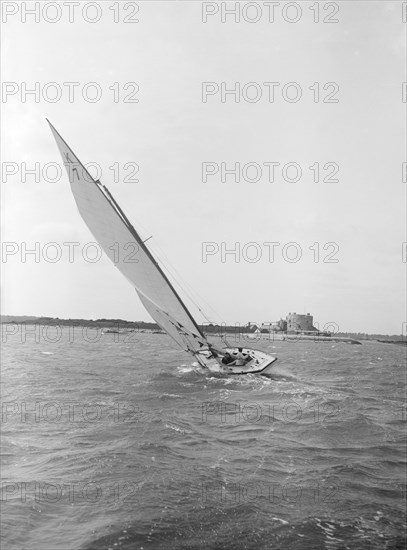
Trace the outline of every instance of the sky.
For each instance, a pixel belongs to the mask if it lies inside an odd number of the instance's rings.
[[[95,241],[77,211],[64,168],[45,118],[49,119],[84,163],[98,163],[101,178],[143,238],[149,237],[148,246],[184,289],[183,297],[198,321],[238,323],[275,321],[291,312],[310,312],[321,327],[334,321],[341,331],[400,334],[405,320],[406,265],[402,252],[406,236],[406,193],[401,164],[406,161],[406,104],[402,100],[402,83],[406,81],[406,31],[401,2],[344,2],[320,4],[319,23],[312,2],[298,2],[299,9],[276,6],[272,22],[265,2],[239,4],[240,22],[221,11],[235,4],[165,1],[116,3],[105,0],[85,9],[83,1],[69,22],[68,7],[61,8],[60,19],[52,6],[34,16],[23,12],[34,7],[34,2],[3,2],[2,62],[3,70],[2,123],[2,314],[72,318],[150,320],[133,289],[105,256],[92,263],[88,243]],[[239,162],[240,181],[222,169],[231,170]],[[70,259],[67,243],[79,243]],[[235,88],[239,82],[238,95],[220,93]],[[270,163],[275,163],[274,182],[269,176]],[[24,255],[24,250],[36,248],[40,253]],[[37,84],[38,95],[25,94]],[[37,164],[38,174],[26,173]],[[69,94],[68,81],[77,83]],[[50,261],[59,249],[59,261]],[[197,301],[206,318],[195,307]]]

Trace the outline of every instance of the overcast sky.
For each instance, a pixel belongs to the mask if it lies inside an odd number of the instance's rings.
[[[405,185],[402,181],[402,163],[406,161],[405,103],[401,101],[406,62],[406,24],[402,22],[401,2],[340,2],[338,14],[320,2],[319,24],[309,2],[300,2],[302,14],[289,9],[284,16],[277,5],[272,23],[265,3],[241,13],[241,23],[235,23],[231,15],[222,24],[221,9],[203,23],[201,2],[137,2],[138,11],[104,1],[98,23],[87,23],[79,8],[70,24],[68,9],[64,9],[58,22],[50,23],[56,12],[40,13],[38,22],[20,11],[9,15],[3,27],[3,81],[9,83],[3,101],[2,157],[12,175],[3,173],[3,239],[14,254],[3,258],[3,314],[75,318],[114,318],[150,320],[134,290],[106,258],[94,263],[82,259],[83,246],[94,240],[78,213],[65,171],[57,182],[50,181],[56,172],[22,178],[22,169],[62,161],[44,117],[48,117],[82,161],[100,163],[102,179],[135,226],[151,248],[193,288],[203,310],[213,322],[275,321],[289,312],[310,312],[321,325],[335,321],[343,331],[400,333],[405,316],[405,264],[402,260],[402,244],[405,237]],[[237,82],[258,84],[245,90],[238,103],[229,94],[222,103],[220,91],[202,100],[202,82],[225,83],[229,89]],[[63,253],[57,263],[20,255],[24,244],[31,249],[38,241],[41,253],[49,242],[58,243]],[[260,181],[253,181],[255,164],[237,182],[230,173],[222,183],[220,171],[222,161],[229,168],[236,164],[256,163],[262,167]],[[301,166],[302,176],[297,182],[285,181],[281,168],[291,161]],[[327,162],[338,164],[337,182],[314,182],[315,163],[319,163],[321,181],[335,165],[323,168]],[[203,162],[219,164],[219,172],[202,181]],[[97,82],[103,97],[92,103],[96,87],[85,88],[89,102],[81,94],[88,82]],[[138,181],[123,182],[123,177],[132,174],[127,162],[139,165]],[[24,81],[28,89],[40,82],[40,98],[24,94]],[[71,263],[65,242],[79,242]],[[275,181],[270,183],[267,164],[276,161]],[[77,82],[72,103],[64,82]],[[276,82],[274,103],[269,101],[270,86],[263,82]],[[221,251],[235,247],[239,242],[240,258]],[[120,182],[114,182],[113,163],[120,167]],[[279,243],[270,262],[270,242]],[[59,101],[51,102],[58,87],[63,91]],[[204,247],[215,252],[202,261]],[[323,18],[340,19],[337,23],[322,23]],[[90,8],[85,17],[96,18],[97,13]],[[125,16],[140,22],[123,23]],[[258,102],[249,101],[261,90]],[[299,88],[303,96],[293,102]],[[325,82],[337,83],[323,90]],[[285,176],[295,179],[290,169]]]

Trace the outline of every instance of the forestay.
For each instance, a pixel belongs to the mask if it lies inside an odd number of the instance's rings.
[[[164,330],[186,351],[194,352],[207,348],[208,343],[190,313],[138,234],[128,220],[106,187],[93,179],[86,169],[53,126],[49,123],[68,173],[72,191],[80,214],[96,240],[113,263],[135,288],[144,306],[155,321]]]

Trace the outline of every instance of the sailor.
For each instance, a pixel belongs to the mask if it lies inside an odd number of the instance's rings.
[[[222,363],[228,365],[234,364],[234,359],[230,353],[228,352],[227,351],[222,359]]]
[[[243,354],[243,348],[238,348],[238,352],[236,355],[235,366],[244,366],[248,357]]]

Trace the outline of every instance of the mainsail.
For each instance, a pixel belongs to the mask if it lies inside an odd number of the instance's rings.
[[[96,240],[110,259],[135,288],[145,308],[158,325],[169,334],[181,348],[192,353],[208,348],[209,344],[183,302],[141,238],[131,224],[106,187],[99,181],[95,181],[67,144],[49,121],[48,121],[67,169],[72,191],[80,214]]]

